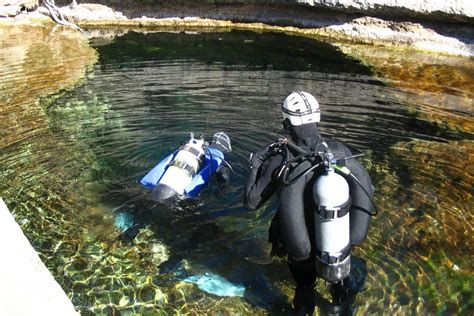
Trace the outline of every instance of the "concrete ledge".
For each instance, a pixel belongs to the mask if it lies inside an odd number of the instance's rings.
[[[0,266],[0,314],[12,316],[21,315],[59,315],[63,316],[74,315],[79,315],[71,302],[61,287],[55,280],[27,239],[13,217],[2,199],[0,197],[0,251],[1,255]]]

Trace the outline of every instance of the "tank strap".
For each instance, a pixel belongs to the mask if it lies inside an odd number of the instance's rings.
[[[325,219],[331,219],[340,218],[346,215],[349,211],[351,204],[351,198],[349,198],[345,203],[339,206],[334,207],[330,207],[322,205],[318,207],[316,211],[318,215]]]
[[[183,169],[193,176],[196,174],[196,173],[193,167],[187,163],[183,161],[173,161],[171,164],[171,165],[181,169]]]
[[[191,165],[187,164],[186,163],[183,167],[183,169],[184,169],[189,172],[189,173],[193,175],[195,174],[195,170],[194,169]]]
[[[202,161],[204,154],[195,148],[190,146],[186,144],[182,146],[181,150],[185,150],[191,153],[197,157],[199,161]]]
[[[322,251],[316,247],[316,254],[317,256],[323,263],[328,264],[334,264],[339,263],[343,261],[349,256],[351,248],[351,244],[349,244],[339,252],[337,253],[331,253],[324,251]]]

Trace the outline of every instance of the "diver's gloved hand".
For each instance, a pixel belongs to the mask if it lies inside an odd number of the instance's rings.
[[[251,153],[249,159],[249,168],[252,169],[258,169],[263,163],[266,159],[274,155],[275,154],[274,145],[275,144],[271,144],[260,150],[254,153]]]
[[[215,174],[216,176],[216,180],[221,183],[224,183],[229,181],[230,175],[230,171],[231,171],[228,167],[223,164],[221,164],[217,169]]]

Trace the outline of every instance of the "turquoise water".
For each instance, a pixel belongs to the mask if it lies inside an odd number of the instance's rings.
[[[439,126],[406,109],[413,91],[386,85],[367,67],[326,43],[278,34],[259,34],[247,32],[211,33],[186,32],[141,34],[131,32],[95,47],[100,59],[79,86],[40,99],[39,108],[18,140],[3,142],[1,153],[2,164],[0,193],[44,261],[82,314],[139,313],[154,315],[175,313],[256,314],[287,314],[291,307],[293,282],[284,261],[269,257],[267,230],[275,208],[274,200],[255,213],[246,211],[242,205],[242,192],[246,178],[248,153],[282,136],[280,104],[291,90],[304,90],[315,94],[322,107],[321,133],[339,138],[367,155],[360,159],[370,172],[376,189],[375,198],[381,214],[374,219],[366,243],[353,251],[356,298],[347,305],[358,314],[467,314],[472,308],[473,265],[467,254],[472,253],[472,168],[472,134]],[[150,191],[140,186],[136,181],[192,133],[208,138],[223,129],[231,138],[234,151],[227,157],[234,170],[228,185],[213,185],[196,200],[184,202],[172,209],[158,205],[149,199]],[[245,296],[222,298],[182,279],[207,273],[224,278],[228,282],[245,286]],[[141,225],[134,239],[121,238],[118,221],[133,221]],[[328,311],[323,299],[328,295],[327,285],[320,281],[318,291],[322,297],[317,308]]]

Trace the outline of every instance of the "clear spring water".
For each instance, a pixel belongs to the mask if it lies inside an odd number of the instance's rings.
[[[381,213],[373,220],[367,241],[353,251],[357,296],[344,307],[360,314],[467,314],[473,310],[473,190],[472,84],[472,79],[459,87],[443,80],[442,85],[431,79],[444,74],[440,66],[424,77],[424,93],[420,93],[418,78],[403,77],[403,84],[379,79],[374,70],[349,57],[330,44],[279,34],[261,34],[246,32],[210,33],[187,32],[138,34],[132,32],[96,47],[99,60],[87,73],[87,78],[75,87],[46,96],[35,102],[10,91],[37,91],[42,84],[50,86],[61,68],[52,74],[39,68],[34,77],[25,71],[46,53],[45,42],[29,48],[22,58],[5,58],[0,69],[3,78],[1,166],[0,193],[33,245],[78,309],[85,315],[110,313],[155,315],[175,313],[254,314],[286,314],[291,308],[293,282],[284,261],[270,258],[267,231],[274,209],[274,203],[269,203],[257,212],[247,212],[242,205],[242,192],[246,178],[248,153],[282,136],[280,104],[291,90],[304,90],[315,94],[322,107],[321,133],[339,138],[366,154],[361,160],[370,172],[376,191],[375,198]],[[196,201],[189,201],[172,210],[149,201],[149,190],[140,187],[137,180],[192,132],[208,137],[223,129],[231,138],[234,151],[227,157],[234,170],[229,185],[213,185]],[[186,276],[213,273],[245,288],[245,296],[225,298],[210,294],[189,283],[181,282]],[[116,220],[130,215],[143,226],[133,240],[120,240]],[[328,287],[322,281],[318,285],[318,310],[327,313]],[[64,54],[60,59],[63,67],[74,63]],[[457,119],[467,122],[468,128],[458,128]],[[472,67],[460,71],[472,75]]]

